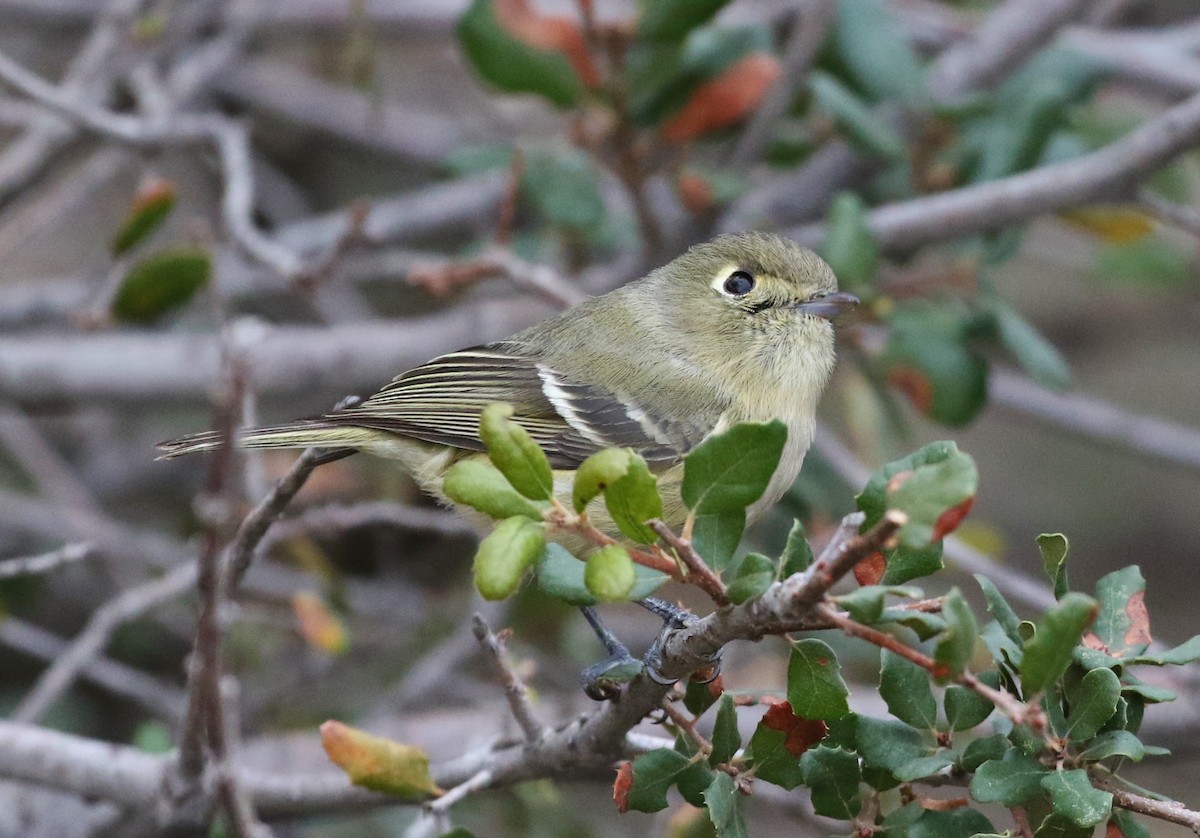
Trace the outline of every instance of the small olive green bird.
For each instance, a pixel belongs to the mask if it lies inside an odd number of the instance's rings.
[[[833,271],[814,253],[782,237],[760,232],[723,236],[697,246],[642,279],[578,305],[504,340],[440,356],[401,375],[364,402],[317,418],[241,432],[236,442],[244,448],[308,448],[355,449],[398,460],[425,490],[445,502],[441,481],[448,467],[462,458],[486,456],[479,434],[480,412],[492,402],[510,402],[516,420],[545,451],[555,471],[555,494],[569,502],[574,470],[590,455],[608,447],[627,447],[642,455],[657,476],[667,524],[678,527],[687,516],[680,495],[683,456],[710,435],[740,422],[782,421],[789,431],[784,453],[764,495],[747,511],[750,520],[774,503],[794,481],[813,436],[817,401],[834,365],[834,335],[830,319],[859,303],[854,295],[838,291]],[[220,437],[212,431],[160,444],[165,458],[217,448]],[[617,536],[616,528],[597,508],[594,523]]]

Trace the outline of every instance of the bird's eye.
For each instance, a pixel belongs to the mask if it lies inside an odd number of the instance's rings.
[[[748,272],[739,270],[731,274],[725,281],[723,287],[724,291],[729,294],[735,296],[743,296],[748,293],[754,288],[755,282],[754,278]]]

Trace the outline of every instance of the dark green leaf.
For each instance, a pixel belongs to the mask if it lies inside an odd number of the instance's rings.
[[[943,603],[942,616],[947,622],[947,628],[937,643],[934,656],[937,663],[946,668],[946,675],[938,680],[943,681],[952,676],[957,675],[965,669],[973,654],[978,634],[978,628],[973,613],[957,588],[953,588],[946,596]]]
[[[695,516],[692,534],[692,544],[708,565],[719,572],[729,565],[740,542],[746,523],[745,510],[731,510],[724,512],[702,513]]]
[[[1068,818],[1052,811],[1042,821],[1034,832],[1034,838],[1093,838],[1094,829],[1090,827],[1081,827],[1075,824]]]
[[[537,584],[544,592],[574,605],[596,605],[600,601],[588,590],[585,580],[586,565],[559,545],[552,543],[547,545],[537,565]],[[641,599],[651,594],[668,579],[667,575],[635,563],[634,570],[637,581],[627,597],[632,600]]]
[[[1104,575],[1096,584],[1096,596],[1099,603],[1099,612],[1091,630],[1103,644],[1107,653],[1119,658],[1132,657],[1143,653],[1150,643],[1149,619],[1144,603],[1145,582],[1137,565]]]
[[[832,748],[822,745],[805,753],[801,759],[804,782],[811,790],[811,800],[815,812],[820,815],[841,820],[850,820],[858,815],[863,806],[859,791],[861,775],[858,756],[841,748]]]
[[[953,750],[943,748],[930,755],[916,758],[900,766],[892,772],[897,780],[904,782],[912,782],[933,776],[956,762],[956,756]]]
[[[1139,763],[1146,755],[1165,755],[1169,753],[1168,749],[1144,745],[1133,732],[1125,730],[1114,730],[1097,735],[1079,755],[1082,760],[1097,761],[1116,756],[1127,758]]]
[[[680,733],[676,738],[675,750],[689,758],[692,764],[689,768],[680,773],[676,781],[676,786],[684,800],[694,806],[700,807],[705,805],[705,794],[714,778],[714,773],[708,766],[704,759],[699,757],[698,749],[694,741],[686,734]]]
[[[492,0],[475,0],[459,20],[457,32],[460,43],[476,71],[491,84],[506,92],[539,94],[560,107],[568,107],[578,102],[584,92],[581,80],[566,55],[559,52],[535,48],[506,31],[497,18]]]
[[[991,713],[994,708],[990,701],[969,688],[954,684],[947,687],[944,697],[944,710],[951,731],[969,730],[982,723]]]
[[[1091,783],[1085,770],[1078,769],[1063,771],[1055,771],[1042,778],[1041,785],[1050,795],[1054,813],[1066,818],[1076,825],[1082,827],[1093,827],[1108,818],[1112,810],[1112,794],[1095,788]]]
[[[1074,742],[1086,741],[1094,736],[1115,712],[1122,687],[1117,676],[1111,669],[1102,668],[1088,671],[1074,688],[1068,688],[1066,694],[1069,707],[1065,736]]]
[[[1007,806],[1020,805],[1042,795],[1043,791],[1042,781],[1049,771],[1037,759],[1011,747],[1004,755],[1002,759],[985,762],[978,767],[970,783],[971,796],[977,801],[983,803],[997,803]]]
[[[885,608],[876,622],[881,624],[886,623],[896,623],[911,629],[917,636],[922,641],[932,638],[946,629],[946,622],[939,614],[929,613],[909,609],[895,608]]]
[[[491,464],[475,460],[461,460],[448,470],[443,481],[443,491],[450,500],[469,506],[497,520],[520,515],[536,520],[542,518],[540,509],[514,489],[502,473]]]
[[[711,739],[713,749],[709,756],[709,765],[715,766],[728,762],[741,746],[741,740],[737,725],[737,716],[732,697],[729,693],[724,693],[718,703],[717,714]]]
[[[713,683],[702,683],[698,681],[689,679],[686,684],[684,702],[685,706],[693,716],[698,717],[714,704],[718,696],[713,693]]]
[[[126,274],[112,302],[111,310],[114,317],[122,322],[149,323],[172,310],[183,306],[208,283],[211,275],[211,257],[205,249],[191,246],[182,246],[162,250],[134,264]]]
[[[546,219],[555,224],[584,233],[592,232],[603,224],[607,212],[599,188],[599,173],[588,157],[581,152],[571,151],[554,153],[546,152],[532,152],[528,154],[521,181],[522,193]]]
[[[1048,534],[1043,533],[1037,537],[1037,543],[1042,556],[1044,569],[1053,584],[1055,598],[1060,599],[1066,594],[1069,588],[1067,576],[1066,562],[1069,548],[1069,544],[1066,536],[1060,533]]]
[[[849,142],[865,155],[891,162],[903,161],[907,153],[907,147],[902,137],[863,100],[832,76],[820,71],[811,73],[809,81],[810,88],[819,106],[830,116]]]
[[[819,252],[836,274],[841,289],[856,290],[867,287],[874,277],[878,262],[878,248],[867,222],[867,212],[865,204],[854,192],[841,192],[833,200],[827,218],[828,232]]]
[[[681,495],[688,508],[699,513],[741,511],[761,497],[778,465],[787,436],[786,426],[782,422],[773,421],[765,424],[745,423],[737,425],[722,433],[708,438],[686,455]]]
[[[1011,607],[992,581],[981,574],[973,574],[980,586],[988,609],[1008,638],[1016,644],[1023,643],[1018,631],[1019,619]]]
[[[839,59],[849,70],[856,84],[877,100],[896,99],[911,105],[922,104],[927,98],[924,85],[924,74],[917,57],[905,39],[895,36],[901,26],[880,0],[838,0],[835,42]]]
[[[509,418],[513,415],[513,406],[502,403],[491,403],[482,411],[479,428],[481,438],[485,444],[490,458],[512,486],[524,496],[533,500],[549,500],[553,493],[553,475],[547,456],[524,428]]]
[[[474,578],[476,587],[484,598],[490,600],[502,600],[516,592],[525,573],[544,551],[546,545],[543,524],[522,516],[513,516],[499,523],[492,532],[481,541],[474,560]]]
[[[781,702],[770,706],[759,723],[750,741],[746,754],[747,761],[758,778],[790,790],[804,781],[799,758],[828,735],[828,727],[822,722],[802,718],[794,714],[789,704]]]
[[[749,553],[741,560],[728,585],[727,595],[732,603],[740,604],[760,595],[772,584],[776,577],[776,566],[768,557],[755,553]]]
[[[916,664],[897,654],[885,649],[881,659],[880,695],[886,703],[892,715],[914,728],[931,730],[935,728],[937,720],[936,704],[931,690],[928,672]]]
[[[1023,690],[1027,697],[1048,687],[1062,674],[1071,659],[1073,649],[1079,642],[1083,631],[1095,620],[1098,609],[1097,603],[1089,597],[1072,592],[1063,597],[1057,605],[1049,611],[1038,621],[1035,635],[1026,643],[1020,669]]]
[[[894,589],[885,586],[871,585],[861,587],[841,596],[835,598],[838,607],[847,612],[855,621],[867,624],[878,622],[883,613],[887,594]]]
[[[1176,693],[1170,689],[1164,687],[1147,684],[1140,683],[1126,683],[1122,685],[1122,692],[1126,695],[1132,694],[1138,696],[1147,703],[1162,703],[1174,701],[1177,697]],[[1130,677],[1127,673],[1126,678]]]
[[[1007,737],[1000,733],[970,741],[963,752],[961,762],[964,770],[972,773],[977,772],[980,766],[992,760],[1000,761],[1010,747]]]
[[[709,812],[709,816],[715,827],[718,838],[744,838],[748,835],[741,804],[742,796],[736,787],[733,779],[728,773],[717,772],[704,797]]]
[[[928,755],[928,750],[920,733],[903,723],[857,715],[855,729],[858,749],[864,760],[865,767],[894,772],[911,761]]]
[[[840,718],[849,712],[847,688],[840,674],[840,665],[832,649],[822,641],[810,638],[799,641],[793,645],[788,668],[788,700],[797,715],[810,719],[828,720]]]
[[[155,179],[139,188],[121,228],[112,240],[111,249],[114,256],[121,256],[143,241],[161,225],[175,204],[176,197],[174,184],[167,180]]]
[[[589,502],[599,495],[628,472],[634,453],[628,448],[609,448],[598,452],[586,458],[575,472],[572,495],[573,507],[577,513],[582,512]]]
[[[1112,815],[1109,822],[1110,827],[1115,825],[1120,832],[1120,836],[1113,836],[1110,831],[1107,838],[1151,838],[1150,832],[1140,823],[1134,819],[1132,814],[1123,810],[1114,808]]]
[[[656,542],[659,536],[645,522],[663,517],[662,500],[658,491],[656,479],[640,456],[632,455],[627,472],[610,485],[604,492],[606,507],[611,517],[623,534],[638,543],[649,544]]]
[[[1196,636],[1180,645],[1163,652],[1137,656],[1132,662],[1156,665],[1183,665],[1193,663],[1200,659],[1200,636]]]
[[[803,526],[799,519],[795,519],[789,532],[783,552],[780,557],[780,578],[784,578],[805,570],[812,564],[814,557]]]
[[[658,811],[667,807],[666,792],[691,765],[691,760],[674,750],[663,748],[639,756],[633,763],[633,778],[627,799],[628,809],[650,813]]]
[[[694,29],[704,24],[713,18],[719,10],[727,4],[729,0],[640,0],[639,5],[639,14],[637,26],[637,37],[644,41],[678,41],[683,39]]]
[[[904,838],[969,838],[992,832],[995,828],[982,813],[969,808],[963,808],[944,812],[929,810],[923,811],[920,816],[907,830]]]

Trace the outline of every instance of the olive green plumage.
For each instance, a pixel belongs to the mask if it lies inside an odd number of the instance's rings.
[[[834,364],[834,340],[829,318],[857,300],[836,292],[836,281],[828,266],[810,251],[773,234],[753,233],[721,237],[697,246],[642,279],[578,305],[500,342],[444,355],[400,375],[376,394],[353,407],[314,419],[240,432],[237,444],[249,448],[352,448],[399,460],[424,489],[443,499],[440,480],[449,464],[484,450],[478,435],[479,414],[489,402],[509,402],[515,409],[514,417],[546,451],[556,471],[556,491],[569,499],[571,471],[587,456],[606,447],[627,446],[644,456],[658,475],[668,523],[679,524],[685,514],[678,496],[681,456],[713,432],[741,421],[783,420],[790,432],[782,461],[764,497],[749,511],[752,516],[775,501],[795,478],[812,437],[817,400]],[[220,440],[211,432],[161,444],[164,458],[216,448]]]

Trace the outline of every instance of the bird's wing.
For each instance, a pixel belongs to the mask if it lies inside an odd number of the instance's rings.
[[[324,421],[393,432],[421,440],[471,450],[484,450],[479,435],[479,418],[484,407],[493,402],[506,402],[514,406],[514,418],[546,452],[553,466],[566,469],[577,465],[592,453],[612,446],[632,447],[652,464],[674,462],[702,439],[706,430],[686,423],[671,423],[617,393],[575,381],[532,356],[521,344],[502,342],[446,354],[399,376],[378,393],[354,407],[323,417]]]

